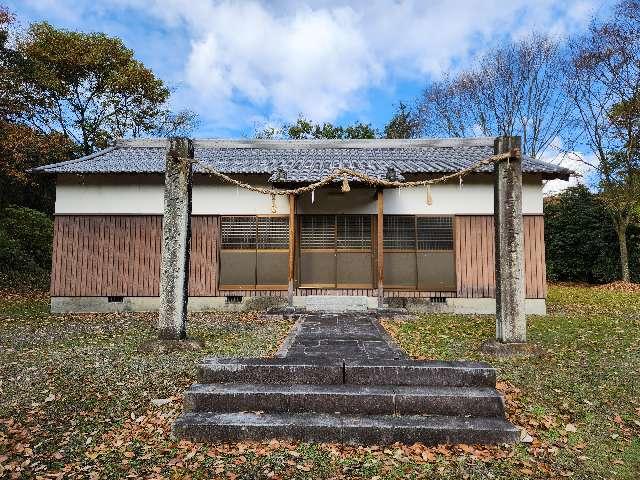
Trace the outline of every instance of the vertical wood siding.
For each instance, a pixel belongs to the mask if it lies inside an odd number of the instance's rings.
[[[525,239],[524,243],[525,267],[525,276],[526,294],[527,298],[546,298],[547,292],[545,251],[544,238],[544,216],[524,216],[524,231]]]
[[[159,288],[162,228],[162,216],[56,216],[54,224],[54,239],[52,265],[51,296],[159,296]],[[216,296],[217,271],[218,218],[213,216],[193,216],[192,221],[192,238],[189,294],[193,296]]]
[[[494,225],[492,216],[456,216],[454,232],[455,239],[457,291],[457,296],[471,298],[495,296],[495,288]],[[544,241],[544,220],[542,215],[531,216],[527,215],[524,219],[525,292],[526,298],[545,298],[547,292]]]
[[[217,296],[218,277],[219,227],[219,217],[209,216],[194,216],[192,219],[192,229],[190,259],[189,286],[189,296]]]
[[[161,216],[59,216],[55,217],[51,286],[51,296],[158,296],[161,250],[162,220]],[[385,296],[420,297],[451,296],[470,297],[493,297],[495,288],[494,265],[494,236],[492,216],[456,216],[454,227],[457,288],[457,292],[417,292],[385,290]],[[193,216],[192,221],[192,235],[190,269],[189,294],[193,296],[243,295],[250,296],[268,295],[283,296],[283,291],[218,291],[219,216]],[[524,216],[526,298],[544,298],[547,294],[544,245],[544,225],[542,216]],[[296,289],[295,295],[325,294],[330,295],[377,295],[376,289],[331,289]]]

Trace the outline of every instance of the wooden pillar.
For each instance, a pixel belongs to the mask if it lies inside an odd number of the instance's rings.
[[[521,142],[520,137],[498,137],[494,145],[496,154],[512,152],[510,158],[495,163],[494,206],[495,244],[496,315],[496,340],[505,343],[521,343],[526,341],[525,292],[524,263],[524,241],[522,207],[522,171],[520,151]]]
[[[193,157],[193,146],[191,140],[184,138],[172,138],[166,160],[165,177],[161,270],[160,281],[160,302],[158,326],[158,334],[161,339],[174,340],[186,339],[186,322],[188,297],[189,253],[191,230],[192,163],[184,159]]]
[[[288,262],[288,304],[291,308],[293,305],[294,282],[295,268],[295,208],[296,198],[294,194],[289,194],[289,239]]]
[[[384,228],[384,217],[383,219],[384,212],[383,189],[379,188],[377,192],[377,255],[378,285],[378,308],[383,308],[384,304],[384,234],[383,236]]]

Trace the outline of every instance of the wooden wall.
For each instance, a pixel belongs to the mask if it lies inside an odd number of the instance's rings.
[[[217,296],[219,253],[219,216],[192,216],[192,232],[190,256],[189,296]]]
[[[51,296],[158,296],[162,226],[161,216],[103,216],[76,215],[55,217]],[[429,297],[444,296],[475,297],[493,297],[495,288],[494,271],[494,237],[492,216],[457,216],[454,225],[457,286],[456,292],[418,292],[385,290],[385,296]],[[267,295],[282,296],[287,291],[218,291],[218,264],[219,218],[215,216],[193,216],[192,221],[192,241],[190,266],[189,295],[196,296],[240,295],[247,296]],[[526,294],[527,298],[544,298],[546,294],[546,274],[544,257],[544,228],[542,216],[524,216]],[[296,289],[295,295],[331,294],[377,296],[376,289]]]
[[[55,216],[51,287],[51,296],[159,296],[159,287],[162,229],[162,216]],[[189,294],[195,296],[216,296],[217,268],[218,216],[193,216],[192,221],[192,240],[190,268]]]
[[[493,297],[495,293],[495,284],[494,231],[493,216],[456,216],[454,229],[456,261],[457,297]],[[545,298],[547,289],[544,243],[544,220],[542,215],[525,215],[524,219],[525,293],[527,298]]]

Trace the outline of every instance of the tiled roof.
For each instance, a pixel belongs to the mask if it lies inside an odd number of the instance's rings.
[[[408,174],[433,173],[437,174],[454,172],[493,154],[493,138],[482,138],[469,139],[363,140],[300,140],[286,141],[240,140],[236,141],[210,140],[193,141],[195,158],[226,174],[268,174],[271,182],[312,182],[320,179],[340,167],[346,167],[379,178],[384,178],[393,173],[400,181]],[[38,167],[34,171],[53,173],[101,174],[112,173],[163,173],[168,144],[167,140],[120,140],[116,145],[88,156],[66,162]],[[567,178],[572,172],[565,168],[526,157],[523,160],[523,173],[540,174],[547,178]],[[494,167],[484,166],[480,171],[490,172]],[[203,170],[196,166],[195,172]]]

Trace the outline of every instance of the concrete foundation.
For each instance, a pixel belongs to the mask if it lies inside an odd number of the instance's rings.
[[[51,313],[85,313],[118,312],[159,312],[160,301],[159,297],[122,297],[116,301],[110,301],[108,297],[51,297]],[[224,311],[240,311],[261,310],[286,305],[286,298],[276,297],[244,297],[238,302],[228,301],[227,297],[189,297],[188,308],[189,312]]]
[[[51,297],[51,313],[156,312],[159,308],[159,297],[125,297],[110,302],[108,297]],[[395,306],[407,308],[408,312],[417,313],[485,314],[490,315],[495,314],[495,298],[447,298],[445,303],[432,303],[427,299],[406,298],[402,305],[395,305],[399,302],[391,302]],[[272,307],[284,306],[288,303],[285,297],[266,297],[242,297],[237,301],[230,301],[225,297],[189,297],[188,309],[193,312],[216,311],[214,310],[232,311],[265,310]],[[546,301],[542,299],[525,299],[525,310],[527,315],[546,315]],[[308,303],[308,299],[316,296],[294,296],[293,301],[295,307],[314,309],[318,310],[322,304],[315,301]],[[353,305],[358,307],[350,310],[363,309],[365,301],[367,309],[375,309],[377,305],[377,297],[354,297],[357,299]],[[351,303],[348,296],[324,296],[324,305],[338,305],[331,299],[344,299],[347,311]],[[335,311],[334,307],[326,308]]]
[[[494,315],[496,312],[496,300],[493,298],[449,298],[446,304],[451,305],[452,309],[451,313],[460,314],[479,314]],[[525,299],[524,305],[526,315],[546,315],[546,299]]]

